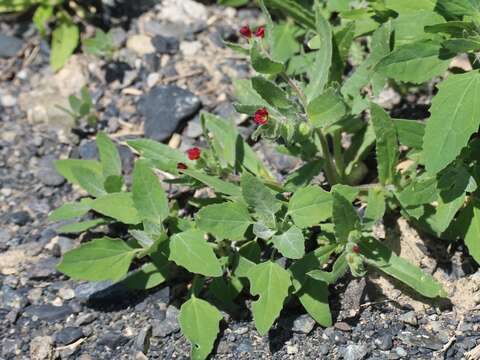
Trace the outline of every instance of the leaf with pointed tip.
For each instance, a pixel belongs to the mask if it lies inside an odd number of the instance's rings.
[[[216,177],[208,175],[196,170],[190,169],[186,169],[182,171],[185,174],[196,179],[197,180],[210,187],[216,192],[217,192],[232,196],[239,197],[242,195],[240,187],[228,182],[222,180]]]
[[[131,193],[119,192],[121,193],[113,193],[105,195],[96,199],[91,203],[92,209],[101,214],[115,219],[126,224],[137,224],[141,222],[141,219],[136,208],[135,208]]]
[[[185,268],[192,273],[199,274],[206,276],[221,276],[223,272],[219,261],[211,247],[204,238],[204,232],[194,229],[173,235],[170,240],[170,260],[175,262],[176,264]]]
[[[260,76],[251,78],[253,89],[266,101],[272,106],[276,108],[284,109],[293,107],[294,105],[288,98],[286,93],[274,83]]]
[[[333,191],[332,195],[333,197],[333,219],[335,226],[335,236],[339,242],[347,242],[350,232],[355,230],[359,230],[360,224],[360,219],[352,204],[343,196],[336,191]]]
[[[283,303],[288,294],[288,290],[291,284],[290,273],[272,261],[267,261],[253,266],[248,272],[247,276],[251,285],[250,292],[254,295],[259,295],[259,299],[252,304],[252,309],[255,325],[258,331],[261,335],[265,335],[271,327],[283,308]]]
[[[322,93],[322,94],[310,101],[307,108],[308,118],[314,127],[327,127],[334,124],[342,119],[347,114],[347,107],[341,96],[333,88],[329,88]]]
[[[78,202],[72,203],[67,203],[56,209],[49,214],[48,219],[51,221],[58,221],[67,220],[85,215],[91,208],[91,202],[92,200],[88,198],[84,198]]]
[[[243,197],[247,204],[263,219],[268,222],[266,225],[275,224],[275,213],[281,209],[281,202],[275,198],[273,192],[256,177],[246,172],[241,176],[241,186]]]
[[[102,167],[99,161],[93,160],[66,159],[64,160],[57,160],[55,163],[55,168],[62,176],[66,178],[68,182],[75,184],[80,185],[76,177],[72,172],[73,168],[80,168],[89,170],[95,174],[95,177],[102,178]]]
[[[102,132],[97,133],[96,142],[98,148],[100,160],[103,170],[103,174],[105,178],[106,178],[112,175],[116,175],[121,176],[122,172],[122,165],[119,153],[116,146],[110,138]]]
[[[181,306],[179,317],[179,321],[182,333],[190,341],[192,345],[191,360],[202,360],[206,359],[212,350],[219,331],[219,324],[222,316],[218,309],[207,302],[194,296],[193,296]]]
[[[276,249],[285,257],[292,259],[299,259],[303,257],[305,253],[305,239],[301,230],[297,226],[293,226],[282,234],[273,236],[272,241]]]
[[[107,222],[103,219],[95,219],[93,220],[88,220],[86,221],[69,224],[64,225],[55,230],[57,231],[57,232],[61,234],[76,234],[84,232],[90,229],[106,223]]]
[[[316,225],[332,216],[332,195],[318,186],[311,185],[300,189],[295,192],[290,200],[288,207],[288,213],[292,218],[295,224],[296,225],[301,228],[307,228]]]
[[[272,60],[266,56],[260,53],[260,52],[255,44],[251,49],[250,53],[252,66],[258,73],[271,75],[275,75],[281,73],[284,69],[284,65],[281,63]]]

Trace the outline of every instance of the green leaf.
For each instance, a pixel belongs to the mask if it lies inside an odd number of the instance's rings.
[[[424,204],[430,203],[436,200],[438,196],[437,186],[437,182],[436,178],[427,176],[423,176],[410,182],[397,196],[400,202],[404,206],[416,206]]]
[[[290,173],[287,177],[285,182],[284,187],[287,191],[295,191],[299,188],[309,185],[313,178],[318,175],[323,167],[323,159],[317,159],[306,163],[298,169]]]
[[[382,184],[393,184],[396,176],[396,166],[398,162],[399,156],[397,133],[394,123],[386,112],[379,106],[372,103],[371,106],[371,118],[376,137],[376,149],[378,173],[379,179]]]
[[[423,144],[423,139],[425,132],[425,123],[423,122],[412,120],[394,119],[394,124],[397,131],[398,141],[399,139],[400,144],[407,146],[414,149],[421,149]]]
[[[426,10],[433,11],[435,7],[437,0],[419,0],[415,1],[393,0],[385,0],[385,7],[394,11],[400,14],[409,13],[418,13],[419,11]]]
[[[261,53],[258,49],[256,45],[253,45],[250,52],[251,60],[251,64],[255,71],[262,74],[275,75],[281,73],[284,69],[284,65],[281,63],[272,60],[266,56]]]
[[[247,79],[233,79],[234,95],[235,97],[241,104],[250,106],[255,109],[262,107],[268,107],[269,105],[254,89],[251,80]]]
[[[45,37],[46,35],[46,24],[52,16],[53,14],[53,6],[46,4],[42,4],[36,9],[32,19],[35,25],[38,30],[41,37]],[[0,4],[0,8],[1,10],[1,6]]]
[[[268,220],[268,225],[275,224],[275,213],[279,211],[281,207],[281,202],[275,198],[275,196],[271,190],[267,187],[256,177],[246,172],[241,176],[241,186],[243,198],[250,207],[263,219]]]
[[[299,29],[291,24],[284,23],[286,24],[281,24],[275,25],[271,31],[272,43],[270,50],[273,59],[283,63],[290,59],[292,56],[300,51],[300,43],[295,39]]]
[[[76,223],[68,224],[62,226],[55,230],[59,233],[62,234],[75,234],[82,233],[90,229],[106,223],[107,222],[103,219],[93,219],[95,220],[90,220]]]
[[[210,187],[216,192],[222,193],[226,195],[237,197],[241,196],[241,188],[231,183],[221,180],[216,177],[205,174],[196,170],[190,169],[186,169],[181,172],[187,175],[196,179],[197,180]]]
[[[94,172],[87,168],[79,167],[73,167],[71,170],[72,175],[75,177],[77,183],[91,195],[94,197],[101,197],[107,193],[104,187],[104,183],[103,178],[101,175]]]
[[[238,255],[238,262],[235,268],[235,275],[239,277],[247,277],[248,271],[260,261],[261,254],[261,250],[256,240],[254,240],[246,243],[239,248]]]
[[[225,203],[210,205],[203,208],[196,213],[196,223],[200,229],[211,234],[220,239],[243,240],[245,232],[252,222],[251,218],[246,207],[240,203],[226,202]]]
[[[96,199],[91,203],[92,209],[101,214],[115,219],[126,224],[137,224],[141,222],[141,219],[137,210],[134,205],[131,193],[119,192],[121,193],[113,193],[105,195]]]
[[[339,278],[341,278],[346,272],[348,268],[348,263],[346,257],[346,252],[344,252],[336,259],[330,272],[319,270],[313,270],[308,272],[308,276],[318,281],[321,281],[327,284],[335,284]]]
[[[374,224],[381,220],[383,218],[386,208],[385,197],[385,193],[382,187],[376,186],[368,189],[367,207],[364,218],[364,222]]]
[[[474,199],[472,203],[466,208],[462,211],[461,215],[467,215],[467,220],[468,226],[464,238],[465,245],[467,246],[469,253],[475,260],[478,263],[480,263],[480,204],[477,199]]]
[[[288,99],[287,94],[274,83],[262,77],[258,76],[251,79],[253,89],[266,101],[272,106],[276,108],[282,108],[280,109],[289,108],[295,105]]]
[[[376,65],[375,70],[381,74],[394,80],[419,84],[427,81],[437,76],[441,75],[447,70],[451,60],[451,55],[441,54],[441,47],[438,42],[430,41],[417,41],[399,47],[385,57]]]
[[[250,289],[251,295],[259,295],[259,299],[252,304],[252,311],[255,324],[258,331],[262,336],[266,334],[273,324],[283,307],[283,303],[288,294],[288,290],[291,284],[290,273],[272,261],[254,265],[249,271],[247,275],[251,285]]]
[[[478,18],[478,14],[480,13],[480,2],[477,0],[438,0],[437,6],[439,11],[445,13],[450,16],[461,17],[465,15],[469,16],[473,16]]]
[[[287,231],[280,235],[276,235],[272,237],[272,241],[274,245],[279,251],[283,256],[292,259],[299,259],[303,257],[305,253],[305,239],[301,230],[295,226],[291,226]]]
[[[168,199],[157,177],[150,168],[145,161],[140,160],[135,163],[135,165],[132,176],[132,196],[134,205],[137,210],[139,215],[142,220],[146,220],[156,224],[160,224],[167,218],[169,214]]]
[[[342,119],[347,114],[347,107],[341,96],[333,88],[329,88],[320,95],[309,102],[307,109],[308,118],[314,127],[321,127],[321,128],[330,126]]]
[[[67,203],[56,209],[49,214],[48,219],[51,221],[60,221],[67,220],[85,215],[91,208],[91,199],[85,198],[79,202],[71,203]]]
[[[110,33],[105,33],[101,28],[97,28],[95,32],[95,37],[87,39],[83,41],[83,45],[86,53],[97,56],[109,56],[113,50],[113,41],[112,37]]]
[[[58,172],[69,182],[78,185],[80,185],[78,181],[74,175],[72,171],[73,168],[80,168],[89,170],[94,173],[95,173],[95,177],[102,177],[102,166],[98,161],[92,160],[65,159],[67,160],[57,160],[55,163],[55,167]]]
[[[73,23],[71,18],[63,13],[64,14],[57,19],[57,26],[52,33],[51,51],[50,58],[50,64],[53,70],[56,71],[63,67],[66,62],[74,52],[79,42],[79,29],[77,25]]]
[[[412,288],[422,295],[430,298],[441,297],[445,297],[446,293],[441,286],[432,276],[425,273],[420,269],[397,255],[378,241],[372,238],[364,238],[359,244],[361,249],[361,253],[365,258],[368,263],[376,267],[381,271],[399,280]]]
[[[319,50],[316,51],[316,60],[313,68],[314,72],[309,74],[310,80],[305,91],[308,101],[310,101],[323,92],[325,87],[328,83],[328,79],[332,62],[333,47],[332,42],[332,31],[329,23],[322,15],[320,6],[318,3],[314,6],[315,10],[315,16],[316,22],[315,29],[320,39],[321,46]]]
[[[445,40],[442,44],[445,48],[455,53],[459,53],[476,52],[480,50],[480,36],[475,39],[451,39]]]
[[[179,321],[182,333],[192,344],[191,360],[202,360],[206,359],[212,350],[219,331],[219,324],[222,317],[221,313],[216,308],[205,301],[193,296],[181,306],[179,317]]]
[[[135,255],[136,250],[128,246],[124,241],[105,237],[83,244],[78,248],[70,251],[65,254],[62,261],[58,266],[57,269],[71,278],[75,280],[102,281],[109,280],[116,282],[125,276]]]
[[[306,8],[300,3],[296,0],[265,0],[266,7],[277,9],[281,11],[287,15],[291,17],[300,24],[313,30],[315,30],[315,18],[312,14],[310,10]]]
[[[124,285],[131,289],[147,290],[155,287],[165,282],[166,280],[166,275],[169,264],[167,259],[165,259],[163,264],[159,267],[157,263],[149,262],[144,264],[138,269],[127,276],[122,282]]]
[[[432,10],[418,10],[418,11],[403,13],[393,21],[393,23],[395,34],[395,47],[421,40],[427,40],[437,38],[435,34],[425,32],[424,29],[427,26],[433,25],[445,22],[444,18]]]
[[[288,213],[292,218],[295,224],[296,225],[301,228],[307,228],[316,225],[332,216],[332,195],[318,186],[311,185],[300,189],[295,192],[290,200],[288,207]]]
[[[192,273],[216,277],[221,276],[223,272],[220,263],[211,247],[204,238],[204,232],[194,229],[173,235],[170,240],[170,260],[175,262],[176,264],[185,268]]]
[[[115,175],[111,175],[106,178],[103,184],[103,186],[107,193],[111,193],[120,192],[122,189],[124,183],[123,182],[123,177],[121,176]]]
[[[450,75],[445,81],[438,85],[439,90],[437,94],[433,99],[430,109],[431,116],[428,120],[426,125],[423,148],[423,158],[428,172],[434,174],[443,169],[459,155],[462,149],[467,143],[470,137],[473,133],[477,132],[480,124],[480,102],[477,101],[480,95],[480,72],[476,71],[472,71],[463,74],[455,75]]]
[[[350,201],[336,191],[333,191],[332,195],[333,199],[333,219],[335,226],[334,228],[337,241],[342,242],[347,242],[349,237],[350,233],[355,230],[359,230],[360,226],[360,219],[355,209]]]
[[[113,142],[107,135],[102,132],[98,132],[96,138],[96,143],[98,148],[100,160],[103,170],[103,174],[106,179],[109,176],[113,175],[122,176],[122,165],[119,153],[116,146]]]

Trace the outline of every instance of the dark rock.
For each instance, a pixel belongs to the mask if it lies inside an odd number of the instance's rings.
[[[82,141],[78,149],[80,157],[83,159],[88,160],[98,160],[98,152],[95,141],[93,140],[84,140],[86,141]]]
[[[28,212],[26,211],[19,211],[12,213],[10,216],[10,221],[15,224],[19,226],[23,226],[25,225],[32,220]]]
[[[85,314],[79,315],[75,322],[75,325],[78,326],[86,325],[91,323],[95,320],[97,319],[97,315],[94,313],[87,313],[89,314]]]
[[[28,274],[30,279],[35,280],[47,279],[53,276],[57,273],[56,267],[59,262],[59,260],[55,258],[50,257],[41,260],[36,263],[29,269]]]
[[[146,137],[159,141],[163,141],[170,137],[175,130],[186,120],[192,117],[200,109],[201,105],[200,100],[193,94],[189,91],[174,85],[172,86],[159,86],[152,89],[146,97],[144,105],[145,123],[144,128]]]
[[[365,358],[368,353],[368,348],[366,344],[352,344],[342,349],[343,359],[346,360],[360,360]]]
[[[240,353],[250,353],[253,351],[253,347],[252,347],[251,343],[245,340],[244,341],[240,343],[241,344],[237,347],[236,351]]]
[[[12,289],[11,287],[5,285],[0,288],[0,308],[13,309],[18,309],[16,310],[23,309],[28,303],[28,301],[24,295],[20,291]]]
[[[178,52],[179,48],[179,41],[175,37],[171,37],[159,35],[157,35],[153,37],[152,42],[153,45],[159,54],[174,54]]]
[[[165,337],[180,330],[178,319],[179,310],[173,306],[169,306],[167,309],[165,318],[161,321],[155,320],[153,322],[153,337]]]
[[[112,332],[109,331],[102,335],[98,341],[98,345],[103,346],[105,346],[111,349],[115,349],[128,343],[129,339],[121,334],[122,333]]]
[[[64,177],[59,174],[55,168],[54,163],[55,157],[51,155],[47,155],[40,160],[39,164],[39,168],[36,174],[37,177],[43,185],[54,187],[62,185],[65,181]]]
[[[330,351],[330,346],[326,344],[321,344],[318,349],[318,352],[322,355],[327,355]]]
[[[148,326],[148,327],[142,329],[139,333],[135,340],[135,346],[137,350],[144,352],[142,353],[147,354],[149,350],[150,346],[150,341],[152,334],[152,326]]]
[[[23,43],[21,39],[15,37],[9,36],[2,34],[0,34],[0,58],[7,58],[15,56],[22,48],[23,47]]]
[[[2,343],[2,351],[1,353],[3,358],[11,358],[13,359],[20,350],[21,346],[21,342],[19,340],[13,339],[4,339]]]
[[[306,334],[310,333],[313,329],[316,323],[314,319],[312,318],[307,314],[303,314],[295,319],[293,323],[292,331],[300,333]]]
[[[377,341],[378,348],[385,351],[392,349],[393,345],[393,339],[391,335],[389,334],[385,334],[379,339]]]
[[[398,317],[399,320],[403,322],[411,325],[416,326],[418,325],[418,320],[415,311],[410,311],[408,312],[403,314]]]
[[[53,322],[59,321],[64,319],[73,313],[73,309],[68,305],[56,306],[49,304],[43,305],[33,305],[26,308],[24,314],[31,317],[35,317],[42,321]]]
[[[78,340],[84,336],[82,329],[78,327],[67,327],[63,329],[56,333],[54,338],[56,343],[60,345],[67,345],[72,343]]]
[[[111,62],[108,62],[105,69],[105,79],[107,83],[111,83],[115,81],[119,81],[121,83],[123,82],[125,75],[126,72],[132,69],[130,65],[128,63],[119,61],[115,61]]]
[[[130,292],[122,283],[113,284],[109,281],[103,281],[101,282],[90,282],[78,285],[75,289],[75,298],[81,302],[92,302],[100,304],[106,303],[107,304],[113,301],[118,301],[119,299],[128,297]]]

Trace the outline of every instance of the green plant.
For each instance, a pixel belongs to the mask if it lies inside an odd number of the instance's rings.
[[[63,107],[58,107],[62,110],[69,114],[74,120],[77,125],[81,120],[85,120],[88,125],[94,128],[97,122],[97,118],[93,102],[87,86],[84,86],[81,90],[80,97],[71,94],[68,98],[70,109],[67,109]]]
[[[202,149],[194,148],[185,153],[147,139],[130,140],[127,144],[140,154],[133,171],[131,188],[124,185],[120,159],[114,143],[101,133],[96,137],[101,160],[59,160],[56,168],[69,181],[84,188],[90,196],[55,210],[49,217],[56,221],[89,216],[87,220],[62,226],[60,232],[79,233],[102,224],[121,222],[130,229],[125,240],[104,237],[84,244],[65,255],[58,269],[74,279],[120,281],[133,288],[151,288],[173,279],[173,268],[183,268],[192,280],[179,314],[182,332],[192,343],[192,359],[205,359],[212,350],[222,316],[219,310],[234,311],[243,292],[256,296],[251,308],[259,334],[266,334],[280,314],[285,301],[295,297],[322,327],[332,323],[328,300],[328,287],[349,271],[354,276],[364,276],[374,269],[400,281],[427,298],[446,297],[445,291],[434,278],[395,254],[371,233],[386,214],[401,214],[425,231],[447,240],[464,239],[472,256],[479,262],[480,201],[477,188],[479,143],[480,105],[476,100],[480,89],[480,75],[477,69],[447,75],[433,101],[428,122],[394,119],[373,100],[387,84],[408,90],[436,77],[445,76],[455,53],[467,51],[474,60],[479,8],[473,0],[439,0],[435,8],[432,1],[406,2],[402,0],[354,2],[350,5],[331,0],[323,7],[317,1],[311,10],[291,0],[266,0],[267,6],[283,12],[296,23],[274,24],[264,4],[260,1],[267,23],[254,31],[242,27],[245,44],[227,44],[249,58],[256,74],[252,79],[234,81],[237,111],[252,116],[258,126],[252,137],[276,142],[278,151],[302,159],[303,165],[279,183],[229,121],[204,112],[200,117],[208,147]],[[193,191],[209,187],[210,192],[197,192],[184,203],[181,197],[168,197],[158,178],[159,173],[171,174],[162,182],[187,186]],[[339,13],[333,26],[328,20],[332,12]],[[373,153],[377,166],[366,166]],[[317,176],[324,173],[327,181],[319,183]]]

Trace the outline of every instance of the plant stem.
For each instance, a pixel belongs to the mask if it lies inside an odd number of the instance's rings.
[[[288,83],[293,90],[298,96],[304,108],[305,112],[306,112],[308,102],[306,97],[302,90],[298,86],[286,73],[281,73],[282,78]]]
[[[339,129],[334,132],[333,137],[333,149],[336,168],[339,175],[340,179],[345,179],[345,168],[342,149],[341,142],[341,130]]]
[[[328,144],[327,140],[321,128],[317,128],[316,130],[321,146],[322,150],[322,154],[326,162],[325,171],[327,179],[331,186],[335,185],[338,182],[335,167],[332,160],[331,155],[329,151]]]

